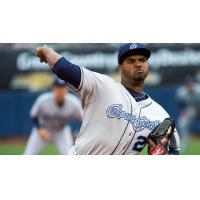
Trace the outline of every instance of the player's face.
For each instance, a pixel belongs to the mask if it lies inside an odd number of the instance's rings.
[[[143,83],[146,78],[148,74],[148,69],[149,69],[148,65],[148,61],[145,56],[139,55],[132,55],[134,56],[127,57],[119,67],[120,67],[121,72],[121,76],[122,82],[126,84],[126,83],[134,85],[134,84],[138,84]]]
[[[53,90],[55,97],[56,101],[59,103],[63,102],[64,100],[64,98],[66,94],[68,91],[66,87],[62,86],[55,86],[54,88],[53,86]]]
[[[194,89],[194,83],[187,83],[186,86],[187,90],[192,93]]]

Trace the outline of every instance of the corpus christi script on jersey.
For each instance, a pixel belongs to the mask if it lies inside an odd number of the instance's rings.
[[[125,154],[139,154],[146,145],[148,136],[153,129],[166,118],[169,117],[168,113],[157,103],[145,94],[147,98],[143,100],[139,100],[133,97],[129,91],[120,83],[115,81],[109,77],[86,69],[81,66],[81,82],[78,89],[74,89],[71,84],[66,82],[81,98],[84,111],[83,121],[79,135],[75,143],[74,150],[75,154],[116,154],[120,155]],[[170,148],[178,151],[180,145],[178,133],[176,131],[170,142]]]

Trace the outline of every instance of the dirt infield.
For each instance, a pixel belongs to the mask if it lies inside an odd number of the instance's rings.
[[[15,145],[16,144],[17,145],[26,144],[26,142],[28,138],[22,137],[18,138],[20,137],[16,138],[0,138],[0,145],[12,144]]]

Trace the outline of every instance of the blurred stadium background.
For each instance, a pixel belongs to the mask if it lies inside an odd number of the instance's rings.
[[[50,89],[51,83],[55,77],[49,70],[47,65],[39,62],[34,53],[35,48],[44,44],[34,43],[1,43],[0,46],[0,131],[0,155],[18,154],[22,154],[24,149],[25,144],[30,132],[32,124],[29,115],[30,109],[33,103],[39,94]],[[152,56],[150,60],[150,73],[145,86],[145,91],[150,94],[152,98],[159,102],[169,113],[173,118],[177,119],[180,112],[179,108],[175,100],[175,91],[183,82],[184,78],[187,74],[194,76],[196,80],[200,82],[200,44],[172,43],[150,43],[146,46],[152,50]],[[54,48],[73,63],[79,64],[94,71],[107,74],[117,80],[120,80],[117,68],[117,49],[120,44],[114,43],[97,43],[61,44],[56,43],[48,45]],[[200,124],[198,120],[192,127],[190,145],[188,149],[181,154],[200,155]],[[41,154],[58,154],[57,148],[49,144]],[[71,126],[74,131],[75,137],[79,126],[75,121]]]

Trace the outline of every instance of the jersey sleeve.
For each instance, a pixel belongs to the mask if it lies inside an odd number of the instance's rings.
[[[75,89],[76,89],[80,86],[81,78],[81,70],[80,66],[74,64],[68,61],[66,58],[62,57],[55,63],[55,64],[52,71],[61,79],[63,80],[69,85]]]
[[[41,124],[39,122],[39,118],[37,117],[33,117],[35,118],[32,118],[33,125],[37,128],[41,128]]]

